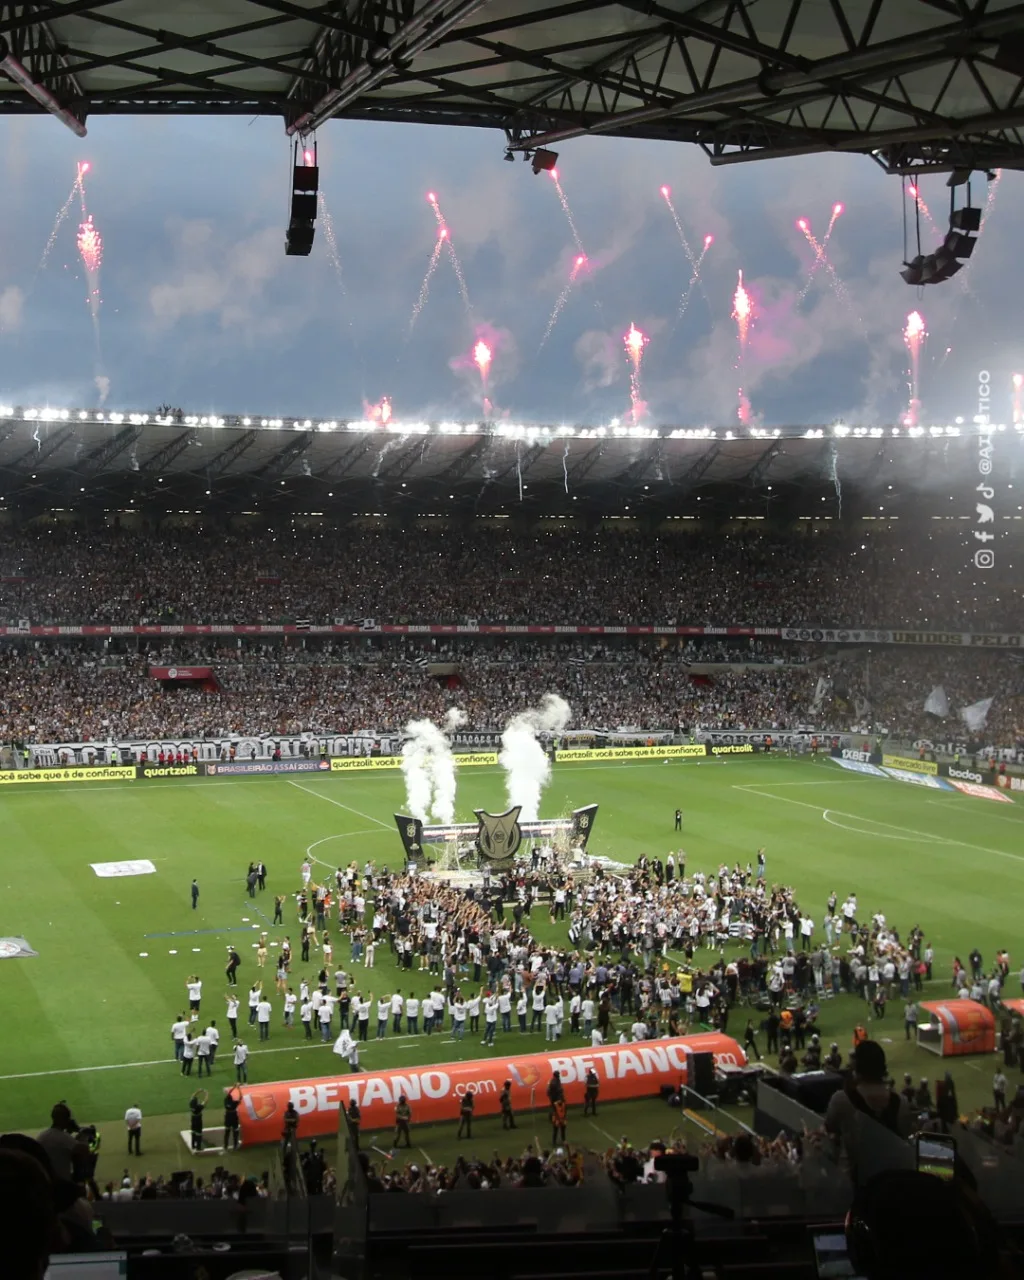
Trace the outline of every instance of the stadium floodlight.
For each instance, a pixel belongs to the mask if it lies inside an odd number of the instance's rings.
[[[558,153],[544,148],[539,148],[532,153],[531,164],[532,170],[535,175],[545,171],[551,171],[556,167],[558,160]]]
[[[925,262],[925,256],[919,254],[910,261],[906,263],[904,268],[900,273],[904,281],[909,285],[915,286],[921,284],[923,267]]]

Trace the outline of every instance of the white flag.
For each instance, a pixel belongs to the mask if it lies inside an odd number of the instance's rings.
[[[960,709],[960,717],[971,732],[979,732],[984,728],[988,713],[993,703],[994,699],[990,697]]]
[[[824,699],[829,690],[830,682],[825,676],[819,676],[816,686],[813,702],[813,709],[818,710],[821,706]]]
[[[934,686],[925,701],[923,711],[943,718],[949,715],[950,708],[947,696],[943,686]]]
[[[333,1051],[337,1054],[347,1059],[350,1055],[351,1049],[354,1042],[350,1033],[347,1029],[341,1031],[333,1047]]]

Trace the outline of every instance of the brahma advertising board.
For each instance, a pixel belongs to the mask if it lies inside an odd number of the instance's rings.
[[[281,1140],[286,1108],[292,1102],[299,1115],[298,1136],[305,1139],[337,1133],[339,1108],[356,1099],[364,1129],[393,1127],[395,1105],[402,1094],[408,1099],[414,1124],[457,1120],[461,1097],[473,1091],[476,1116],[498,1115],[500,1093],[506,1080],[511,1080],[513,1107],[520,1110],[546,1106],[546,1090],[553,1073],[558,1070],[569,1105],[582,1103],[587,1070],[593,1069],[598,1075],[602,1102],[657,1095],[664,1084],[674,1088],[688,1080],[690,1057],[698,1053],[713,1053],[716,1065],[745,1066],[746,1054],[735,1040],[718,1032],[595,1049],[571,1049],[559,1054],[541,1053],[512,1058],[490,1059],[245,1086],[241,1090],[240,1125],[244,1145]]]

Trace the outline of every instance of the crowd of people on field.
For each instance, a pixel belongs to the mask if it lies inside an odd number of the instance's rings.
[[[8,533],[0,560],[0,620],[28,619],[35,624],[250,623],[295,619],[430,623],[533,623],[572,624],[679,623],[723,625],[883,627],[890,626],[1017,631],[1024,623],[1024,594],[1006,559],[1007,578],[972,571],[956,535],[897,532],[779,535],[583,533],[568,529],[530,535],[495,528],[336,529],[294,522],[283,529],[226,530],[195,523],[154,532],[107,528],[97,531],[54,520]]]

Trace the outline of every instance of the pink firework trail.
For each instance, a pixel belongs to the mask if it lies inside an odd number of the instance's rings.
[[[1024,424],[1024,374],[1016,373],[1012,375],[1013,397],[1013,424],[1018,425]]]
[[[624,348],[631,366],[630,379],[631,416],[635,425],[643,414],[645,406],[641,395],[640,374],[644,351],[649,341],[648,337],[631,322],[629,329],[623,337]]]
[[[807,219],[799,219],[797,225],[804,233],[815,252],[815,255],[801,291],[798,297],[798,303],[804,300],[820,267],[825,266],[831,273],[834,280],[838,279],[827,253],[827,247],[837,220],[844,211],[844,205],[838,202],[833,205],[830,220],[825,235],[819,244],[812,235]]]
[[[847,290],[825,250],[826,241],[819,242],[812,232],[807,218],[799,218],[795,224],[805,237],[814,253],[814,260],[811,271],[812,276],[818,266],[824,267],[830,279],[831,286],[837,298],[852,311],[852,304]],[[799,296],[798,301],[804,298],[810,283],[810,276]],[[830,225],[829,232],[834,223],[839,214],[834,214]]]
[[[700,281],[700,264],[703,260],[704,253],[698,256],[694,252],[686,236],[676,209],[672,200],[670,187],[662,184],[660,191],[672,218],[680,244],[691,267],[692,274],[684,298],[694,286],[698,285],[707,302],[710,303]],[[704,246],[706,253],[707,243],[707,239]]]
[[[551,314],[549,318],[540,345],[539,350],[543,348],[551,334],[561,312],[564,307],[581,271],[586,267],[587,261],[585,254],[578,254],[575,259],[568,281],[557,298]]]
[[[914,201],[916,209],[923,218],[937,240],[942,240],[945,236],[936,223],[917,185],[909,184],[907,188],[907,193]]]
[[[70,209],[77,195],[81,194],[84,202],[83,180],[90,167],[89,162],[82,162],[77,165],[76,177],[65,201],[57,213],[54,223],[44,249],[37,271],[44,269],[54,246],[60,230],[69,215]]]
[[[572,211],[564,191],[561,185],[557,168],[552,168],[549,172],[572,235],[574,243],[579,253],[586,256],[582,241],[578,231]]]
[[[738,420],[745,425],[750,422],[750,403],[743,387],[743,371],[750,326],[753,318],[753,303],[743,283],[742,269],[738,274],[738,283],[733,296],[733,306],[732,317],[737,324],[738,347],[737,373],[739,377],[738,396]]]
[[[439,241],[443,248],[447,250],[450,261],[457,278],[460,293],[467,315],[472,319],[472,307],[462,266],[451,240],[450,232],[440,207],[436,193],[431,190],[427,196],[439,228]]]
[[[448,240],[448,232],[446,227],[441,227],[415,304],[412,311],[409,326],[410,334],[414,327],[428,299],[430,284],[439,262],[441,254]]]
[[[714,237],[708,233],[704,238],[701,252],[693,264],[692,272],[686,288],[682,294],[676,319],[677,324],[683,319],[693,293],[694,287],[699,285],[702,294],[707,297],[700,278],[700,274],[703,263],[709,249],[714,242]]]
[[[903,420],[906,426],[916,427],[919,423],[920,407],[919,389],[920,355],[927,333],[924,320],[919,312],[913,311],[907,317],[903,333],[903,340],[910,354],[910,396],[908,408]]]

